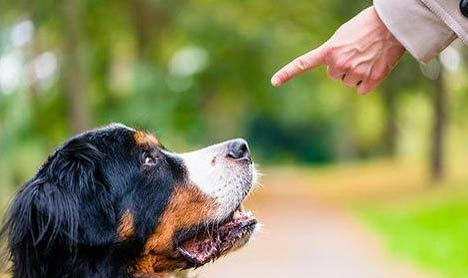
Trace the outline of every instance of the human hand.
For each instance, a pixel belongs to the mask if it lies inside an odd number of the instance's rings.
[[[403,46],[396,39],[390,32],[381,20],[373,7],[369,7],[340,27],[330,39],[319,47],[295,59],[276,73],[272,78],[271,82],[273,86],[277,87],[300,74],[317,67],[323,65],[327,66],[328,75],[331,79],[340,80],[346,85],[350,87],[356,87],[360,95],[365,95],[377,87],[388,75],[399,61],[405,50]]]

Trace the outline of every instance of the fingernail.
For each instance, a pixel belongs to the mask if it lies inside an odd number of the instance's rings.
[[[278,87],[279,86],[281,82],[279,78],[280,77],[274,76],[273,76],[271,80],[271,84],[275,87]]]
[[[357,93],[361,96],[365,96],[369,94],[369,92],[367,91],[360,91]]]

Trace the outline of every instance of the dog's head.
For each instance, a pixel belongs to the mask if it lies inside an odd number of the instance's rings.
[[[90,274],[97,271],[108,277],[164,277],[176,270],[200,266],[241,247],[247,242],[257,226],[257,222],[250,213],[244,211],[241,204],[255,182],[256,174],[247,143],[243,139],[232,140],[190,153],[178,154],[168,151],[154,136],[119,124],[115,124],[81,134],[69,140],[52,154],[33,179],[26,183],[13,202],[4,231],[8,236],[8,246],[13,264],[14,277],[95,277]]]

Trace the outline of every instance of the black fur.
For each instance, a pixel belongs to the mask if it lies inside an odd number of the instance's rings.
[[[15,198],[10,208],[1,234],[7,238],[7,251],[12,264],[11,270],[14,278],[128,278],[132,277],[128,269],[140,252],[146,239],[156,226],[159,218],[175,186],[182,183],[185,176],[183,168],[179,161],[165,155],[160,151],[160,147],[145,148],[134,143],[133,130],[120,125],[114,125],[78,135],[61,146],[48,159],[33,178],[24,185]],[[132,212],[136,228],[134,237],[126,242],[117,241],[118,221],[127,210]],[[157,166],[151,169],[145,169],[142,160],[149,153],[157,159]]]

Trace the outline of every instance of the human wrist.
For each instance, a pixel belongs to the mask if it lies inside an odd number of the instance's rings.
[[[371,17],[371,18],[378,29],[379,33],[382,37],[383,40],[385,40],[394,45],[403,47],[403,46],[399,40],[395,37],[382,20],[374,6],[370,6],[372,7],[367,8],[368,11]]]
[[[428,62],[456,38],[455,33],[449,28],[430,10],[419,0],[374,0],[374,8],[381,20],[393,35],[413,57],[423,63]]]

